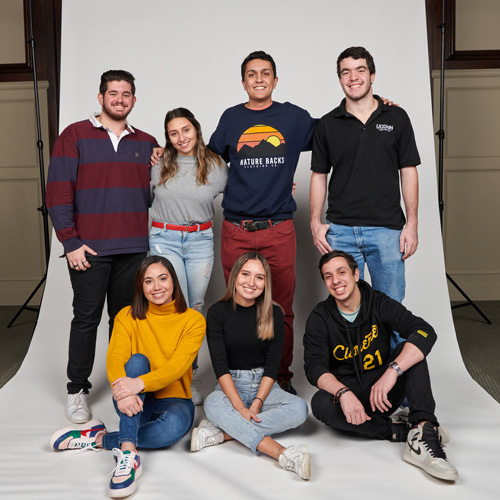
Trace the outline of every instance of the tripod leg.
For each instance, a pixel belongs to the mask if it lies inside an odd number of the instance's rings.
[[[467,305],[471,305],[482,317],[487,323],[491,325],[492,323],[489,319],[478,307],[467,295],[459,286],[449,275],[450,274],[446,273],[447,278],[452,284],[461,294],[466,300],[468,304],[461,304],[451,308],[461,307]]]
[[[24,310],[35,310],[36,312],[36,309],[32,309],[28,307],[28,304],[33,297],[40,288],[45,281],[46,279],[46,275],[44,275],[38,284],[25,302],[21,307],[13,318],[8,325],[7,328],[10,328],[22,312]]]

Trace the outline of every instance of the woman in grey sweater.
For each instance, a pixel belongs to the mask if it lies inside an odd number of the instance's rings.
[[[165,119],[165,133],[166,143],[162,159],[151,170],[151,209],[152,225],[149,238],[150,254],[166,257],[174,266],[184,295],[189,307],[201,312],[213,265],[213,238],[212,221],[215,211],[215,199],[225,188],[227,181],[227,166],[221,158],[206,147],[203,141],[200,124],[189,110],[181,107],[167,112]],[[197,388],[192,386],[194,404],[202,404],[202,397]]]

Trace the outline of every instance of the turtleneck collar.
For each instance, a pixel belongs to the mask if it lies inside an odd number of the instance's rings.
[[[163,315],[167,315],[171,314],[176,313],[175,300],[173,300],[169,303],[161,306],[153,304],[154,303],[149,302],[148,310],[148,314]]]

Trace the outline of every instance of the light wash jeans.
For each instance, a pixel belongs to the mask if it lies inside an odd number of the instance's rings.
[[[190,233],[184,231],[170,230],[152,227],[149,236],[149,242],[150,254],[162,256],[168,259],[172,264],[177,274],[182,291],[189,307],[201,311],[212,271],[214,258],[213,243],[213,228]]]
[[[118,409],[117,403],[113,399],[113,403],[120,418],[119,431],[106,434],[103,438],[102,445],[106,449],[120,448],[121,443],[130,442],[139,448],[147,448],[151,449],[167,447],[180,440],[191,428],[194,417],[194,406],[191,399],[173,398],[167,398],[155,399],[152,393],[140,393],[139,397],[144,401],[143,411],[134,416],[129,417]],[[151,372],[150,363],[145,355],[137,353],[131,356],[125,366],[125,370],[128,377],[135,377]]]
[[[238,411],[234,409],[229,399],[217,383],[213,392],[205,399],[204,408],[207,418],[215,425],[232,437],[257,453],[257,447],[264,437],[279,433],[295,428],[304,423],[308,415],[308,409],[305,401],[282,390],[275,382],[258,415],[262,422],[247,421]],[[249,370],[230,370],[235,386],[245,406],[250,407],[257,393],[264,370],[260,368]]]
[[[345,251],[353,256],[358,265],[360,279],[364,279],[365,262],[368,267],[373,288],[382,292],[401,303],[405,295],[405,265],[399,247],[400,230],[394,230],[382,227],[346,226],[331,223],[327,232],[326,238],[332,249]],[[392,349],[403,340],[395,331],[391,343]]]

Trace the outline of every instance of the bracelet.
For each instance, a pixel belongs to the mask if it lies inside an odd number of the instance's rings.
[[[264,402],[261,398],[256,396],[254,399],[255,400],[256,399],[260,401],[261,401],[262,405]]]
[[[340,388],[334,396],[334,404],[339,403],[342,396],[344,394],[348,392],[352,392],[353,391],[349,388],[345,386],[341,388]]]

